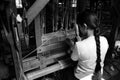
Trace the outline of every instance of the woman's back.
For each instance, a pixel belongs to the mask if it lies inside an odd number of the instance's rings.
[[[77,50],[76,48],[79,57],[78,64],[78,65],[75,71],[75,76],[79,79],[93,73],[95,69],[97,56],[96,49],[96,44],[94,36],[92,36],[82,41],[76,42],[76,46]],[[103,67],[103,64],[106,53],[108,49],[108,43],[106,38],[102,36],[100,36],[100,42],[101,56],[101,67]]]

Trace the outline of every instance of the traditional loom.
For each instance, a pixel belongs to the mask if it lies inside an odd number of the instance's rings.
[[[68,0],[62,1],[54,0],[48,1],[50,0],[36,0],[28,10],[26,13],[26,8],[23,9],[24,13],[23,23],[22,24],[20,23],[18,24],[20,29],[19,30],[20,38],[21,38],[23,43],[20,45],[25,45],[21,48],[23,52],[22,64],[23,62],[23,71],[26,76],[29,79],[27,80],[32,80],[46,75],[62,69],[63,69],[72,65],[72,63],[70,59],[69,54],[67,54],[67,51],[69,47],[65,42],[66,37],[67,38],[74,39],[75,37],[75,33],[74,26],[76,15],[76,10],[77,0],[72,0],[66,1]],[[33,42],[34,45],[32,46],[36,46],[30,51],[28,49],[30,48],[32,39],[34,39]],[[23,27],[22,28],[19,26],[23,25]],[[29,52],[25,52],[27,49],[28,51]],[[34,30],[30,30],[33,28],[34,28]],[[35,42],[37,43],[34,44],[34,42]],[[26,6],[24,5],[23,5],[24,7]],[[33,32],[30,32],[31,31]]]
[[[31,1],[23,0],[11,0],[11,5],[10,10],[7,11],[11,13],[10,14],[9,16],[11,20],[10,25],[11,23],[10,32],[7,31],[5,27],[3,28],[9,42],[11,48],[14,61],[15,67],[16,76],[17,80],[33,80],[38,78],[60,70],[72,66],[72,62],[70,58],[70,55],[66,52],[69,48],[65,41],[67,37],[68,38],[74,41],[76,36],[77,35],[75,25],[76,21],[77,9],[77,1],[81,1],[80,3],[83,8],[79,7],[81,11],[84,7],[91,8],[98,10],[98,14],[100,19],[101,17],[101,7],[98,5],[94,6],[94,3],[91,7],[89,0],[40,0],[35,0]],[[16,7],[15,5],[15,1],[18,1],[18,5]],[[98,0],[97,4],[98,3],[100,4],[102,3],[98,2],[102,0]],[[97,7],[97,8],[94,7],[98,6]]]

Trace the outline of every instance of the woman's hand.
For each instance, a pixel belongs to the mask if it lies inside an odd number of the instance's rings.
[[[65,41],[69,47],[67,51],[68,54],[71,54],[74,46],[74,42],[70,39],[68,38],[67,37]]]
[[[74,45],[74,43],[71,39],[67,38],[66,39],[65,41],[67,44],[68,45],[71,47],[75,46]]]

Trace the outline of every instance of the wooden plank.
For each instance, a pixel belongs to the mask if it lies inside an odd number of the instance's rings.
[[[49,1],[50,0],[36,0],[33,4],[28,10],[26,14],[26,16],[28,20],[28,25],[30,25],[30,24],[40,12],[45,6]]]
[[[42,35],[42,26],[40,26],[40,15],[38,15],[35,19],[35,33],[36,43],[36,47],[39,47],[42,43],[41,39]],[[38,49],[37,52],[38,54]]]
[[[39,61],[41,62],[40,69],[43,69],[50,65],[57,63],[59,57],[62,57],[66,55],[63,51],[62,53],[57,53],[48,57],[41,56],[43,57],[42,60]],[[41,68],[41,66],[42,66],[42,67]]]
[[[34,56],[32,57],[26,58],[22,60],[23,63],[28,61],[36,59],[36,56]]]
[[[40,66],[40,61],[38,59],[34,59],[32,60],[28,60],[30,61],[23,62],[23,66],[24,72],[37,68]]]
[[[50,59],[57,59],[57,58],[65,56],[67,54],[64,52],[60,52],[62,53],[58,53],[47,58],[45,59],[47,60],[45,61],[48,65],[49,64],[51,63],[47,63]]]
[[[40,64],[41,62],[40,67],[41,69],[46,67],[47,65],[45,61],[48,59],[46,58],[54,55],[50,52],[50,51],[58,49],[60,49],[62,52],[65,51],[65,45],[62,41],[62,43],[55,43],[50,45],[44,46],[38,49],[38,53],[40,53],[38,55],[40,60]],[[60,48],[64,48],[64,50],[62,49]],[[55,55],[58,53],[54,54]],[[48,52],[48,53],[47,54],[47,52]],[[45,54],[44,55],[44,53],[45,53]],[[56,58],[57,58],[57,57],[56,56]]]
[[[35,79],[43,76],[51,73],[56,71],[60,69],[60,65],[58,64],[56,64],[50,67],[44,68],[46,69],[39,70],[33,71],[35,72],[27,73],[26,75],[28,79],[29,80],[34,80]]]
[[[31,71],[33,72],[26,73],[26,75],[29,80],[33,80],[37,78],[41,77],[54,72],[65,68],[71,65],[70,59],[67,59],[59,61],[59,63],[53,65],[45,68],[41,70]]]
[[[27,59],[23,61],[23,66],[24,72],[32,70],[40,67],[40,60],[38,58],[34,57]],[[62,53],[57,53],[48,57],[44,57],[44,61],[42,61],[46,64],[44,65],[49,65],[55,63],[57,61],[54,59],[58,59],[57,58],[65,56],[67,54],[64,52],[60,52]]]

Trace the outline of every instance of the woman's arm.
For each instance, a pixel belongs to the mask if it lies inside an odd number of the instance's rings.
[[[74,61],[78,61],[79,58],[78,51],[76,44],[75,45],[72,52],[71,57],[72,60]]]

